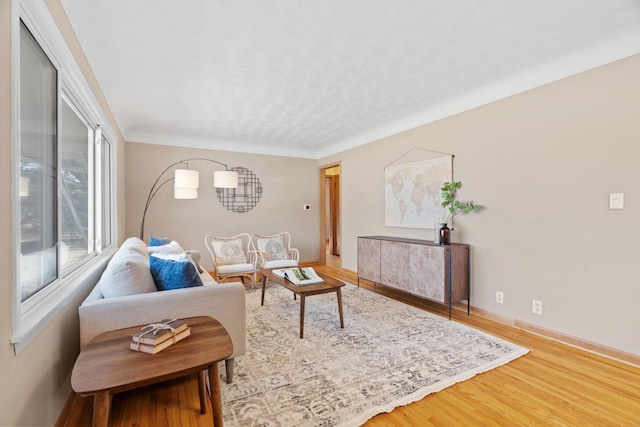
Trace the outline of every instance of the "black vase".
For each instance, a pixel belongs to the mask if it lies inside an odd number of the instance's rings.
[[[442,225],[441,223],[440,234],[440,242],[438,242],[442,245],[448,245],[450,242],[450,230],[447,225],[447,223],[443,223]]]

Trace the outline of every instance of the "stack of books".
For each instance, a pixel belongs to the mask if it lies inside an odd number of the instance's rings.
[[[160,322],[148,325],[142,328],[131,336],[131,340],[129,344],[129,348],[134,351],[151,354],[157,353],[189,336],[191,329],[184,321],[175,319],[165,319]]]
[[[316,284],[325,283],[325,280],[320,277],[315,271],[312,267],[306,267],[302,268],[298,267],[283,269],[277,269],[273,270],[273,273],[288,280],[298,286],[302,286]]]

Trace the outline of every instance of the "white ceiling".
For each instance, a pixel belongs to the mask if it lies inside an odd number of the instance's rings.
[[[456,1],[410,0],[61,0],[75,31],[124,136],[127,141],[315,158],[322,157],[544,84],[640,52],[640,0],[460,0]]]

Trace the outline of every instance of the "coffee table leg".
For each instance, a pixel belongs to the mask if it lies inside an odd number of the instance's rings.
[[[93,419],[93,427],[108,427],[108,422],[110,407],[110,397],[108,391],[105,391],[94,394]]]
[[[219,380],[219,374],[218,363],[216,362],[209,367],[209,375],[211,391],[211,399],[213,418],[213,423],[214,427],[223,427],[223,421],[221,399],[221,394]]]
[[[205,371],[200,371],[198,374],[199,400],[200,398],[200,410],[201,414],[205,414],[206,412],[205,392],[206,386],[205,375]]]
[[[304,321],[305,301],[305,295],[301,293],[300,308],[300,336],[301,340],[303,337],[304,325]]]
[[[263,275],[262,288],[262,295],[261,304],[263,307],[264,303],[265,291],[267,279],[267,277]]]
[[[342,304],[341,289],[337,288],[336,292],[337,294],[337,298],[339,311],[340,323],[341,328],[344,328],[343,309]]]

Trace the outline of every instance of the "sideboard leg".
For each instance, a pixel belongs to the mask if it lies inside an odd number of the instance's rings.
[[[466,271],[467,296],[467,300],[468,304],[467,311],[468,317],[470,314],[470,252],[469,247],[466,247],[466,267],[467,273]]]

